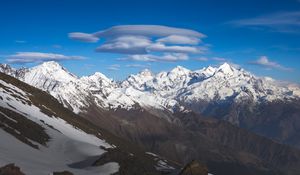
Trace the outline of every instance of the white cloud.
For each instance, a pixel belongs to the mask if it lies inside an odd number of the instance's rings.
[[[127,57],[119,59],[120,60],[127,61],[125,60],[134,61],[141,61],[158,62],[170,62],[181,61],[188,60],[188,56],[187,54],[179,53],[166,53],[164,54],[159,56],[150,54],[138,55],[130,55]]]
[[[211,58],[211,60],[216,61],[223,62],[227,61],[227,59],[222,57],[215,57]]]
[[[27,43],[27,41],[23,40],[15,40],[15,43],[21,43],[19,44]]]
[[[149,66],[150,65],[136,64],[129,64],[125,65],[125,67],[134,68],[148,68]]]
[[[122,67],[118,64],[114,64],[109,66],[108,65],[107,69],[112,71],[116,71],[120,70],[120,67]]]
[[[80,41],[85,42],[95,43],[96,42],[100,39],[92,34],[77,32],[72,32],[74,33],[69,33],[68,35],[70,39],[71,37],[71,39]]]
[[[63,48],[61,45],[55,44],[51,46],[56,49],[60,49]]]
[[[142,36],[161,37],[173,35],[178,35],[196,37],[200,38],[205,37],[205,35],[199,32],[192,30],[188,29],[171,27],[158,25],[121,25],[117,26],[114,26],[105,30],[100,31],[93,34],[95,36],[100,37],[98,38],[105,37],[109,37],[127,35],[138,35]]]
[[[146,49],[151,52],[166,52],[183,53],[201,53],[202,51],[200,47],[186,46],[167,46],[164,44],[160,43],[157,43],[153,44],[147,47]]]
[[[9,55],[6,60],[11,63],[30,63],[48,61],[53,61],[70,60],[76,60],[85,59],[85,57],[79,56],[68,56],[60,54],[51,53],[33,52],[17,52],[17,53],[13,55]]]
[[[160,42],[170,44],[184,44],[195,45],[199,44],[201,40],[199,38],[195,37],[186,36],[176,35],[172,35],[162,38],[158,39],[157,42]]]
[[[87,42],[96,42],[100,39],[104,39],[100,46],[96,48],[96,52],[104,52],[120,54],[124,54],[125,58],[120,59],[122,60],[151,61],[163,60],[168,61],[186,60],[190,54],[201,54],[207,50],[207,46],[205,45],[200,46],[201,40],[205,35],[196,31],[188,29],[171,27],[156,25],[122,25],[120,26],[116,26],[97,32],[89,34],[77,32],[68,34],[70,38]]]
[[[121,53],[126,54],[145,54],[147,53],[146,48],[147,47],[151,45],[151,40],[146,37],[140,36],[121,36],[114,39],[110,40],[97,48],[96,47],[96,51],[101,52]]]
[[[197,57],[199,58],[194,58],[194,60],[201,61],[206,61],[210,60],[206,57]]]
[[[283,12],[270,14],[256,17],[247,19],[235,20],[228,23],[236,26],[243,27],[241,26],[248,27],[257,27],[271,29],[271,31],[281,32],[298,33],[300,32],[299,28],[300,26],[300,11],[296,11],[292,12]]]
[[[283,66],[276,62],[270,61],[268,57],[264,56],[261,56],[258,60],[251,62],[250,63],[250,64],[257,65],[267,68],[271,69],[275,69],[287,71],[291,71],[293,69],[291,68],[290,68]]]

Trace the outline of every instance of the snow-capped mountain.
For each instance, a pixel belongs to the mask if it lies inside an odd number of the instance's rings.
[[[54,172],[62,172],[67,171],[76,174],[106,175],[121,172],[127,174],[137,174],[146,173],[159,175],[161,171],[175,171],[175,167],[166,160],[157,155],[152,155],[137,146],[120,139],[107,131],[100,128],[63,107],[57,100],[48,94],[27,84],[21,82],[10,76],[0,73],[0,136],[1,140],[0,145],[0,174],[15,174],[18,172],[9,168],[11,166],[1,167],[7,164],[13,163],[19,167],[22,172],[29,175],[52,174]],[[29,74],[35,77],[42,78],[42,74]],[[66,72],[56,71],[60,75]],[[52,71],[45,69],[43,73]],[[13,173],[7,173],[7,171],[13,171]],[[68,78],[73,79],[71,74]],[[41,71],[34,68],[34,71]]]
[[[31,68],[14,69],[7,65],[1,65],[1,71],[17,78],[26,83],[48,92],[66,107],[79,114],[95,113],[99,110],[112,111],[124,110],[129,112],[133,110],[141,111],[145,110],[155,116],[166,119],[170,122],[176,122],[177,120],[174,114],[178,113],[193,112],[198,114],[228,121],[233,124],[250,130],[267,137],[289,144],[300,147],[300,141],[297,140],[297,131],[300,127],[295,125],[300,109],[298,109],[300,90],[298,85],[283,83],[268,77],[258,77],[241,68],[237,68],[227,63],[225,63],[217,67],[211,66],[197,70],[190,70],[180,66],[176,67],[170,71],[164,71],[156,74],[147,69],[135,75],[131,75],[122,82],[115,82],[99,72],[89,76],[77,77],[55,62],[50,61]],[[276,132],[268,132],[267,128],[276,130]],[[274,109],[278,110],[276,114],[269,115],[274,111]],[[285,105],[292,109],[287,111]],[[288,126],[293,128],[286,132]]]
[[[92,146],[87,148],[77,143],[78,139],[91,137],[107,143],[109,148],[101,147],[104,151],[108,151],[106,158],[112,155],[107,163],[114,166],[111,170],[115,171],[117,167],[122,168],[122,163],[132,162],[131,154],[124,153],[122,145],[126,148],[131,145],[115,138],[111,139],[112,135],[104,132],[105,129],[117,136],[135,144],[144,146],[149,151],[157,153],[169,159],[185,163],[197,159],[209,164],[208,168],[215,174],[220,174],[224,171],[228,174],[232,174],[236,169],[243,174],[259,174],[265,171],[270,172],[285,171],[289,174],[299,174],[300,152],[288,146],[281,145],[270,140],[234,126],[226,122],[203,117],[195,113],[201,113],[201,108],[206,108],[203,113],[211,110],[219,117],[235,123],[234,117],[239,116],[236,121],[241,122],[241,127],[248,126],[258,133],[283,142],[298,145],[298,130],[298,114],[292,112],[297,111],[299,107],[296,93],[299,88],[295,85],[284,86],[271,79],[255,77],[242,69],[238,69],[226,63],[219,67],[209,67],[194,71],[179,66],[168,72],[163,72],[155,74],[148,70],[143,71],[136,75],[132,75],[122,82],[118,83],[99,73],[79,78],[70,73],[55,62],[48,62],[29,69],[23,69],[23,74],[16,74],[16,70],[10,68],[11,75],[24,82],[19,81],[9,76],[1,75],[10,81],[0,84],[2,107],[23,115],[29,114],[36,123],[43,128],[31,133],[43,133],[38,146],[45,144],[50,145],[50,149],[45,149],[50,152],[53,147],[47,140],[48,136],[59,141],[60,136],[69,143],[77,142],[72,149],[79,150],[73,158],[68,154],[57,151],[57,159],[62,160],[55,165],[60,167],[59,171],[68,170],[81,174],[90,170],[94,171],[104,165],[102,159],[96,161],[98,167],[75,170],[71,167],[66,167],[65,159],[58,156],[65,156],[71,162],[78,162],[77,167],[85,163],[90,152],[81,153],[82,149],[89,150]],[[150,166],[155,173],[158,169],[172,169],[167,164],[173,165],[161,158],[150,157]],[[283,105],[275,103],[264,95],[265,91],[283,101]],[[133,161],[133,166],[144,168],[144,164],[134,165],[145,161],[144,152],[141,160]],[[21,168],[30,172],[29,165],[15,161]],[[81,115],[76,115],[62,107],[56,100]],[[271,105],[256,109],[253,104],[268,104],[270,101]],[[16,129],[14,135],[20,132],[18,128],[6,122],[8,128]],[[263,130],[269,127],[273,129],[274,137]],[[13,143],[9,135],[5,133],[0,136]],[[254,90],[249,92],[239,86],[247,85]],[[94,125],[104,129],[96,132],[92,130]],[[87,121],[81,121],[82,117],[95,124],[86,126]],[[3,153],[7,160],[17,160],[9,155]],[[250,93],[255,94],[238,97],[238,93]],[[9,148],[4,142],[0,142],[4,150]],[[204,94],[216,94],[210,98],[203,97]],[[32,81],[38,89],[28,87]],[[110,150],[115,147],[122,150],[115,156],[116,149]],[[67,134],[64,129],[70,130],[76,134]],[[58,136],[49,134],[48,130],[59,134]],[[29,137],[29,141],[35,145],[36,141]],[[256,87],[257,81],[264,85]],[[88,142],[90,144],[98,145],[100,143]],[[40,154],[33,152],[34,158]],[[11,147],[10,153],[17,148]],[[76,126],[70,129],[68,124]],[[41,156],[47,160],[47,154]],[[225,101],[231,105],[223,105]],[[290,130],[282,130],[287,126]],[[236,92],[231,94],[228,89]],[[266,153],[266,147],[271,149]],[[245,155],[251,158],[245,160]],[[244,102],[247,110],[243,109]],[[78,133],[81,129],[83,136]],[[40,130],[46,128],[45,133]],[[272,93],[266,90],[273,89]],[[13,90],[18,88],[22,91]],[[53,115],[59,117],[48,117]],[[123,156],[127,157],[124,161]],[[130,168],[126,170],[135,170]],[[294,102],[286,104],[290,101]]]
[[[34,174],[50,173],[56,170],[70,170],[78,174],[97,174],[101,172],[101,168],[94,168],[92,171],[71,169],[67,165],[84,160],[92,156],[104,154],[105,150],[98,147],[101,146],[104,148],[112,148],[112,145],[94,135],[90,134],[83,130],[75,127],[62,116],[55,113],[58,111],[53,111],[50,107],[33,100],[35,95],[30,93],[33,91],[26,91],[22,88],[20,88],[4,79],[0,79],[0,94],[1,98],[0,105],[0,119],[1,117],[0,130],[1,142],[0,146],[1,164],[12,162],[20,166],[25,173]],[[118,171],[119,167],[118,163],[112,162],[102,167],[103,173],[113,173]],[[16,136],[11,138],[11,135]]]
[[[194,110],[191,105],[197,103],[208,103],[229,100],[233,102],[243,101],[247,100],[259,103],[264,102],[270,102],[276,100],[289,100],[299,98],[300,92],[300,88],[296,86],[290,86],[282,85],[276,81],[270,78],[258,77],[240,68],[236,68],[227,63],[225,63],[218,67],[209,67],[198,70],[192,71],[180,66],[178,66],[168,72],[162,72],[155,74],[147,69],[135,75],[130,75],[127,79],[120,83],[115,82],[104,75],[98,72],[93,75],[79,78],[69,72],[56,62],[50,61],[28,69],[16,70],[7,65],[1,65],[0,71],[13,76],[31,85],[46,91],[55,97],[67,107],[71,107],[74,112],[78,113],[91,104],[91,101],[97,105],[105,109],[114,109],[121,108],[129,110],[136,107],[137,104],[145,109],[155,108],[172,112],[186,110]],[[200,110],[195,112],[201,112],[206,108],[199,108]]]

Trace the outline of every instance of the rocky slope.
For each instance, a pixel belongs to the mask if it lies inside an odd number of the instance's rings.
[[[168,72],[161,72],[157,74],[153,74],[150,70],[145,70],[135,75],[130,75],[127,79],[120,83],[115,82],[97,71],[94,75],[79,78],[69,72],[56,62],[50,61],[29,69],[24,68],[17,70],[12,68],[8,65],[4,64],[0,66],[0,72],[13,76],[33,86],[46,91],[62,101],[65,101],[65,105],[71,107],[75,112],[80,112],[80,108],[84,108],[89,102],[79,97],[83,95],[86,99],[88,95],[94,98],[98,105],[104,108],[115,109],[119,107],[126,109],[132,108],[136,103],[145,108],[150,107],[154,107],[160,109],[165,109],[173,112],[177,109],[190,109],[196,112],[203,112],[205,107],[194,109],[192,105],[196,102],[200,102],[207,103],[225,101],[237,102],[248,101],[253,101],[257,103],[272,102],[277,100],[288,101],[299,99],[300,91],[299,87],[291,85],[282,84],[270,78],[260,78],[240,68],[235,68],[229,64],[225,63],[219,67],[209,67],[194,71],[178,66]],[[79,99],[78,105],[71,103],[74,99]],[[147,98],[142,97],[147,96]]]
[[[91,108],[99,108],[99,110],[110,110],[114,111],[118,109],[131,110],[145,110],[154,115],[172,122],[177,120],[173,116],[174,113],[191,111],[201,115],[208,116],[228,121],[233,124],[250,130],[278,141],[295,146],[300,147],[300,137],[298,133],[300,129],[300,123],[298,120],[300,112],[300,102],[299,98],[300,92],[300,88],[296,85],[282,83],[267,77],[258,77],[240,68],[236,68],[226,63],[218,67],[209,67],[194,71],[189,70],[183,67],[179,66],[168,72],[162,72],[155,74],[149,70],[145,70],[135,75],[131,75],[125,80],[120,83],[115,82],[104,75],[98,72],[92,75],[79,78],[69,72],[56,62],[50,61],[32,68],[13,69],[8,65],[0,65],[0,71],[17,78],[31,85],[48,92],[67,107],[77,113],[86,113]],[[276,107],[276,113],[273,112]]]
[[[243,127],[278,141],[295,145],[299,144],[300,137],[298,133],[300,126],[299,117],[299,87],[281,84],[269,78],[259,78],[242,69],[237,69],[226,63],[216,68],[212,67],[204,68],[200,70],[192,71],[179,66],[170,71],[154,74],[147,70],[132,76],[120,83],[114,82],[100,73],[85,77],[78,78],[55,62],[47,62],[29,69],[22,69],[22,74],[13,73],[20,70],[9,71],[5,69],[11,75],[23,81],[49,93],[65,106],[89,120],[99,127],[104,128],[112,133],[181,164],[187,163],[194,159],[204,162],[213,174],[256,174],[299,174],[299,162],[300,154],[298,150],[278,143],[239,128]],[[202,116],[211,116],[215,118],[229,121],[230,123]],[[97,163],[102,165],[102,160]]]
[[[54,98],[45,92],[30,86],[10,76],[0,73],[0,136],[1,140],[0,145],[0,167],[10,163],[15,163],[16,166],[20,167],[23,173],[32,175],[39,174],[49,174],[55,172],[69,171],[75,174],[107,174],[118,173],[121,169],[123,174],[160,174],[163,172],[173,172],[177,166],[169,164],[168,161],[159,157],[150,156],[142,149],[113,135],[109,132],[96,126],[65,108]],[[12,166],[6,166],[0,169],[0,175],[2,172],[13,173],[15,172],[20,174],[19,169]],[[141,161],[130,162],[124,165],[122,159],[137,159]],[[161,166],[159,161],[164,161],[166,166]],[[106,153],[114,151],[114,157]],[[131,171],[136,167],[141,167],[135,171]],[[95,163],[101,161],[100,165]]]

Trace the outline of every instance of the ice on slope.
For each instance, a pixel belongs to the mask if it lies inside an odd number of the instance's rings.
[[[25,82],[36,87],[46,91],[50,91],[52,90],[61,83],[66,83],[71,81],[75,81],[77,78],[76,76],[68,72],[61,66],[56,62],[52,61],[48,62],[45,62],[38,66],[32,68],[25,72],[25,73],[24,77],[20,78]]]
[[[47,147],[40,145],[40,150],[35,149],[14,138],[14,137],[6,133],[0,128],[0,137],[2,141],[0,144],[0,165],[4,165],[10,163],[14,163],[21,168],[24,173],[36,175],[44,174],[48,174],[54,171],[61,171],[68,170],[76,174],[104,174],[110,174],[118,171],[119,167],[117,163],[112,162],[99,167],[88,167],[81,169],[70,168],[68,165],[91,158],[92,157],[103,154],[105,151],[98,146],[111,147],[109,144],[93,135],[88,134],[79,129],[72,126],[60,118],[52,117],[48,116],[40,111],[40,109],[32,104],[25,103],[22,99],[29,100],[29,94],[16,87],[1,80],[0,79],[0,84],[6,88],[0,88],[0,95],[2,98],[0,106],[14,111],[37,123],[45,128],[47,133],[51,137],[51,141],[47,143]],[[51,129],[48,125],[53,126],[56,130]],[[45,122],[41,122],[42,119]]]
[[[93,175],[103,175],[112,174],[118,171],[119,167],[118,163],[112,162],[108,163],[100,167],[88,167],[81,169],[71,168],[67,165],[90,158],[91,156],[100,155],[104,152],[99,149],[99,148],[93,145],[88,144],[74,140],[70,140],[69,138],[54,132],[55,131],[51,131],[50,136],[54,137],[47,147],[40,147],[43,149],[39,150],[35,149],[27,145],[13,137],[1,129],[0,130],[0,136],[1,140],[0,147],[0,167],[10,163],[14,163],[21,168],[21,169],[25,174],[36,175],[47,175],[55,171],[63,171],[67,170],[77,175],[84,175],[88,174]]]
[[[56,63],[52,62],[47,62],[33,68],[26,72],[25,76],[28,84],[47,91],[67,107],[71,106],[75,113],[84,112],[83,110],[93,103],[105,109],[115,109],[120,107],[128,110],[133,108],[137,104],[145,108],[155,108],[173,111],[178,108],[183,109],[179,104],[192,103],[199,101],[214,101],[232,99],[237,102],[245,100],[251,100],[258,103],[262,101],[286,100],[300,97],[300,88],[297,86],[283,86],[277,83],[277,81],[258,77],[242,69],[234,67],[227,63],[222,64],[218,67],[209,67],[194,71],[178,66],[168,72],[162,72],[155,74],[149,70],[145,70],[135,75],[130,75],[127,79],[120,83],[115,82],[104,75],[100,73],[95,73],[94,75],[77,78]],[[39,72],[33,71],[38,69]]]

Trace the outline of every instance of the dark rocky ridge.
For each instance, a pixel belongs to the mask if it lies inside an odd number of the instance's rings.
[[[6,165],[2,167],[0,167],[0,175],[26,175],[20,170],[21,169],[13,164],[9,164],[7,165]]]
[[[126,167],[123,172],[126,175],[130,175],[130,170],[137,166],[142,164],[142,161],[149,162],[143,166],[148,168],[145,170],[151,170],[152,175],[161,175],[161,171],[155,169],[156,161],[145,153],[145,149],[123,139],[115,135],[103,128],[97,126],[82,117],[75,114],[71,111],[65,108],[53,97],[47,93],[31,86],[16,79],[10,76],[0,73],[0,79],[17,87],[30,94],[30,102],[36,106],[39,107],[42,112],[46,114],[50,117],[59,117],[75,127],[80,129],[85,132],[96,136],[107,141],[109,144],[117,146],[112,151],[118,154],[123,159],[128,159],[132,157],[141,161],[139,162],[141,164],[136,164],[137,162],[130,162],[126,164]],[[26,117],[11,111],[5,108],[0,108],[0,111],[13,119],[17,120],[19,123],[15,125],[11,124],[5,118],[0,115],[1,128],[5,128],[4,123],[20,132],[20,133],[15,134],[6,129],[5,131],[11,134],[20,140],[29,145],[35,147],[24,139],[29,138],[42,144],[46,144],[49,139],[44,131],[44,128],[37,126],[37,124],[31,121],[27,121]],[[174,165],[175,169],[179,169],[181,165]],[[104,159],[107,161],[114,159],[108,156],[109,159]],[[140,173],[151,173],[149,172],[141,171]],[[93,162],[89,165],[92,166]],[[101,132],[101,135],[97,134]],[[104,163],[106,161],[101,161]],[[123,169],[121,164],[121,169]],[[29,127],[29,129],[25,128]]]
[[[91,108],[88,114],[80,114],[84,117],[92,121],[99,126],[106,128],[117,135],[130,141],[138,144],[153,152],[157,153],[180,164],[185,164],[195,159],[205,163],[212,174],[243,174],[247,175],[268,174],[298,174],[300,171],[300,153],[298,150],[286,145],[282,145],[278,143],[235,126],[227,122],[210,118],[206,118],[192,113],[178,113],[174,116],[175,120],[171,123],[147,112],[139,109],[128,111],[121,109],[114,111],[107,111],[96,108]]]
[[[218,119],[228,121],[233,124],[240,127],[247,129],[254,132],[258,134],[272,139],[275,141],[279,142],[300,148],[300,100],[294,99],[295,100],[282,101],[284,100],[279,100],[271,102],[263,102],[258,104],[252,101],[244,101],[239,103],[227,101],[216,103],[203,104],[202,102],[187,107],[194,111],[195,111],[199,114],[212,117]],[[196,110],[197,106],[205,106],[203,111]]]

